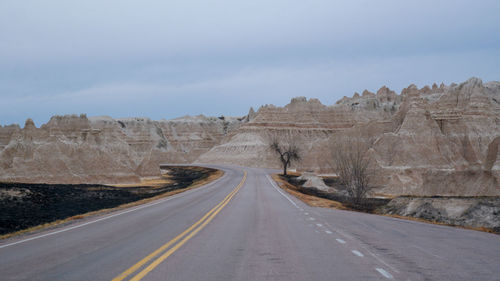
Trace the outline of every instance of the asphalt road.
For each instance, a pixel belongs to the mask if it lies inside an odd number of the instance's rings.
[[[31,235],[0,241],[0,280],[174,280],[178,281],[225,280],[462,280],[500,280],[500,236],[486,233],[359,213],[310,207],[276,187],[269,178],[267,170],[233,167],[223,167],[227,174],[214,183],[145,205],[83,220]]]

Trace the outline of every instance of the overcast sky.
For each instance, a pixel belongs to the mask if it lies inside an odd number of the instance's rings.
[[[108,115],[114,117],[144,116],[157,120],[197,114],[243,116],[251,106],[257,108],[265,104],[285,105],[295,96],[316,97],[329,106],[341,98],[366,89],[374,91],[385,85],[398,92],[412,83],[420,87],[435,82],[461,82],[473,76],[480,77],[485,81],[500,80],[500,1],[421,0],[311,1],[274,0],[228,1],[159,1],[93,0],[79,1],[57,0],[0,0],[0,124],[21,123],[31,116],[38,127],[55,114],[69,114]]]

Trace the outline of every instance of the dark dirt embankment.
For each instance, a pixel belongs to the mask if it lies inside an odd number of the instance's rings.
[[[128,203],[157,196],[169,192],[186,188],[207,178],[218,171],[217,170],[203,167],[168,167],[168,183],[160,186],[133,186],[124,188],[101,185],[92,185],[82,184],[76,185],[54,184],[0,183],[0,235],[18,231],[35,226],[98,210],[113,208]]]
[[[402,196],[397,198],[392,199],[387,205],[380,208],[379,212],[385,214],[416,218],[428,221],[460,226],[476,228],[484,228],[483,230],[500,233],[500,197],[443,197],[439,196],[431,197],[424,197]]]

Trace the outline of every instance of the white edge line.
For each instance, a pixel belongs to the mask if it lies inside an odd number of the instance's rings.
[[[201,190],[197,188],[180,193],[178,197],[174,195],[170,197],[151,203],[143,205],[133,209],[128,210],[115,214],[111,215],[88,222],[59,230],[41,235],[25,239],[7,244],[3,245],[0,245],[0,249],[30,241],[53,235],[75,229],[88,225],[105,220],[118,216],[131,212],[156,205],[171,200],[175,198],[179,198],[196,191]],[[224,176],[212,182],[204,186],[210,186],[215,184],[224,178]]]
[[[342,244],[346,244],[346,242],[344,240],[340,239],[337,238],[336,241]]]
[[[275,189],[283,196],[289,201],[297,208],[299,208],[297,204],[291,199],[286,195],[277,187],[273,181],[269,176],[270,175],[266,175],[266,176],[268,180]]]
[[[383,269],[381,268],[375,268],[380,274],[389,279],[393,279],[393,276],[389,273]]]

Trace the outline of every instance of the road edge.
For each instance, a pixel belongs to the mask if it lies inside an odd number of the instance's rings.
[[[449,224],[427,220],[419,218],[404,216],[390,214],[370,213],[352,209],[346,207],[340,202],[328,199],[302,193],[298,191],[293,188],[294,186],[287,182],[279,178],[279,174],[272,174],[271,177],[274,182],[282,189],[302,202],[306,204],[311,207],[316,207],[325,208],[362,213],[370,215],[374,215],[388,217],[395,219],[407,220],[412,221],[429,224],[449,227],[482,232],[496,235],[500,235],[500,233],[495,232],[491,229],[483,227],[474,227],[464,226]],[[311,201],[320,202],[320,204],[312,204]]]
[[[112,208],[108,208],[89,212],[72,216],[67,218],[46,223],[3,235],[0,236],[0,242],[9,239],[19,238],[23,235],[33,235],[49,229],[55,229],[59,227],[66,226],[83,219],[87,219],[96,216],[110,214],[110,213],[120,211],[150,203],[155,201],[173,196],[191,190],[214,183],[219,180],[226,174],[222,169],[211,168],[216,170],[213,174],[206,178],[193,182],[193,184],[185,188],[171,191],[152,197],[143,199],[136,201],[123,204]],[[190,165],[194,167],[203,167],[196,165]],[[1,244],[0,248],[2,248]]]

